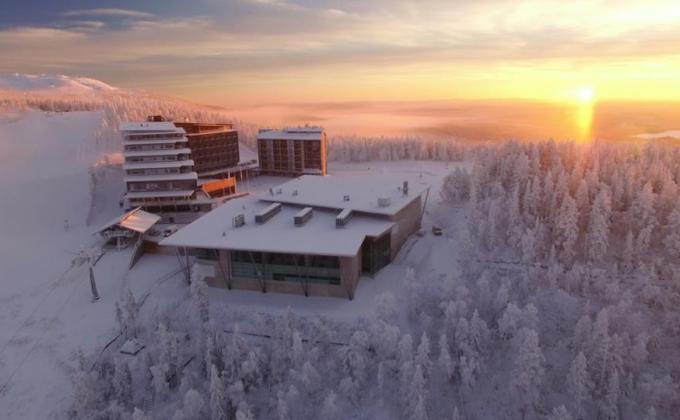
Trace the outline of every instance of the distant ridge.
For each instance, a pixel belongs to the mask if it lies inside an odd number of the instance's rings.
[[[57,92],[67,94],[71,93],[73,94],[96,93],[115,91],[118,89],[96,79],[81,77],[74,77],[62,75],[36,75],[16,73],[12,74],[0,74],[0,90],[43,92]]]

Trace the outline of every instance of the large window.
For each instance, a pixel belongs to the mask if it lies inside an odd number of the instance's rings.
[[[301,282],[331,284],[340,284],[340,266],[338,257],[330,256],[315,256],[298,254],[278,253],[268,253],[245,251],[231,251],[231,275],[236,278],[247,278],[257,280],[271,280],[291,282]]]

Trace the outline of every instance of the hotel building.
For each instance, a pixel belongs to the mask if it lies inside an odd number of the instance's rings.
[[[260,171],[267,174],[296,176],[309,174],[318,175],[327,175],[327,138],[323,127],[305,127],[285,128],[280,130],[264,129],[259,131],[257,139],[257,148]]]

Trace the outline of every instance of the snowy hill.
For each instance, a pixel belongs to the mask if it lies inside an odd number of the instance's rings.
[[[15,73],[13,74],[0,74],[0,90],[33,91],[31,92],[40,91],[56,92],[64,94],[75,94],[107,92],[116,90],[118,89],[96,79],[80,77],[74,77],[62,75],[35,75]]]

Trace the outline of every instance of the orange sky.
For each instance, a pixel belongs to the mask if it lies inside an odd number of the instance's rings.
[[[598,99],[675,100],[680,97],[680,1],[504,1],[454,2],[446,0],[341,1],[321,0],[235,0],[220,2],[197,0],[189,8],[174,0],[155,7],[126,1],[95,9],[50,9],[34,21],[31,14],[4,10],[4,21],[0,20],[0,72],[57,73],[95,77],[117,86],[142,88],[218,105],[354,101],[397,101],[513,98],[565,102],[578,101],[578,92],[588,86]]]

